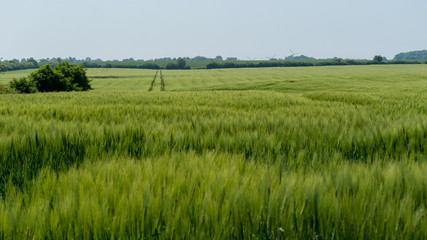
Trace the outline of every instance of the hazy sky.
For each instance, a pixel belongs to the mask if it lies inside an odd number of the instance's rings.
[[[129,58],[144,59],[185,56],[192,57],[199,55],[210,57],[216,56],[263,59],[274,56],[280,58],[290,55],[290,49],[297,53],[318,58],[328,58],[333,57],[369,59],[378,54],[391,58],[398,52],[427,49],[427,0],[421,0],[244,0],[159,0],[155,1],[119,0],[0,0],[0,57],[7,59],[62,57],[117,59]]]

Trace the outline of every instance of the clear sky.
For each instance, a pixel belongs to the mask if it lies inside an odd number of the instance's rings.
[[[211,57],[215,56],[264,59],[272,57],[282,58],[291,54],[290,49],[297,53],[318,58],[329,58],[334,57],[364,59],[372,59],[374,55],[382,55],[391,58],[398,53],[406,51],[427,49],[427,0],[253,0],[139,0],[21,0],[17,1],[0,0],[0,57],[7,59],[63,57],[114,59],[132,58],[139,59],[148,59],[164,57],[193,57],[198,55]]]

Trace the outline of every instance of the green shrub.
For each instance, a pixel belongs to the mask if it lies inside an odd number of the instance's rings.
[[[55,66],[54,70],[56,70],[63,74],[66,78],[70,78],[71,80],[71,84],[73,88],[72,90],[76,90],[81,91],[91,90],[90,82],[87,77],[86,74],[86,69],[82,66],[78,66],[71,64],[68,62],[61,62],[59,65]]]
[[[37,88],[36,87],[33,83],[29,81],[27,77],[23,77],[21,78],[12,80],[9,84],[10,88],[15,90],[16,92],[21,93],[33,93],[37,92]]]
[[[44,65],[34,72],[29,75],[30,81],[34,83],[39,91],[42,92],[66,91],[70,91],[73,90],[70,85],[71,85],[71,79],[67,78],[60,72],[52,68],[48,65]]]
[[[41,67],[36,71],[32,73],[27,77],[22,78],[18,80],[14,80],[9,83],[10,87],[21,93],[48,92],[73,91],[86,91],[91,89],[90,82],[86,75],[86,69],[81,66],[76,66],[67,62],[61,62],[53,68],[49,65],[45,65]]]
[[[0,94],[6,94],[15,93],[15,91],[9,87],[4,85],[0,84]]]

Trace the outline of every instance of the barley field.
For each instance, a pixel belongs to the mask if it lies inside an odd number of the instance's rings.
[[[24,95],[0,94],[0,239],[59,239],[68,238],[99,239],[318,239],[427,239],[427,68],[421,65],[370,66],[189,70],[87,69],[94,90],[89,92],[43,93]],[[0,73],[0,83],[6,83],[31,71]]]

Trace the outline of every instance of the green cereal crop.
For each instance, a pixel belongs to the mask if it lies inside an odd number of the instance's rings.
[[[227,239],[231,238],[340,239],[426,239],[427,176],[427,69],[422,65],[374,66],[196,70],[165,70],[158,73],[154,70],[120,69],[88,69],[94,90],[89,92],[19,94],[1,94],[0,100],[0,238],[162,238]],[[1,73],[0,83],[6,83],[9,79],[25,75],[28,71]],[[154,76],[160,77],[160,83],[149,92]]]

